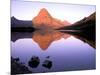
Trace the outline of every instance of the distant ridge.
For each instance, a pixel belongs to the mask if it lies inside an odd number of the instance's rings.
[[[32,23],[32,21],[23,20],[19,20],[17,19],[13,16],[12,18],[11,16],[11,32],[32,32],[36,29],[32,26],[34,26]]]
[[[87,17],[86,17],[81,20],[80,20],[69,26],[66,26],[58,29],[65,30],[80,30],[84,29],[88,27],[93,27],[91,26],[95,27],[96,22],[95,24],[96,20],[96,12],[93,13]]]
[[[13,16],[12,18],[11,16],[11,27],[33,27],[32,21],[23,20],[19,20]]]

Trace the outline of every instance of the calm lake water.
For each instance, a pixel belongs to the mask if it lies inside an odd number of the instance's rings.
[[[47,72],[64,71],[80,70],[95,69],[95,60],[96,52],[95,48],[92,47],[88,44],[73,36],[69,34],[62,33],[58,31],[36,31],[32,33],[24,32],[13,32],[11,38],[11,56],[15,58],[17,57],[20,58],[20,62],[24,63],[29,69],[30,70],[34,72]],[[36,67],[38,68],[32,68],[29,66],[28,65],[28,61],[32,58],[30,57],[35,56],[39,57],[40,61],[40,64]],[[42,66],[42,65],[45,60],[50,60],[52,63],[52,67],[49,69],[45,67]]]

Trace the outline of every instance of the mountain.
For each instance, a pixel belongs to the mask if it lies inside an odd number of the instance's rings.
[[[70,26],[66,26],[61,28],[58,29],[60,30],[64,30],[61,32],[72,34],[70,35],[78,36],[79,39],[83,40],[89,44],[93,47],[95,48],[96,40],[96,12],[93,13],[87,17],[86,17],[79,21],[75,23]],[[70,31],[69,31],[67,30],[72,30]],[[73,31],[74,32],[70,32],[72,31]]]
[[[12,18],[11,16],[11,27],[33,27],[32,21],[23,20],[19,20],[13,16]]]
[[[51,44],[53,42],[57,40],[60,40],[61,38],[68,39],[66,38],[70,37],[70,35],[63,33],[62,33],[58,31],[52,31],[48,30],[50,31],[46,30],[48,31],[42,30],[43,31],[39,30],[37,31],[35,31],[33,36],[32,39],[39,45],[41,49],[45,51]]]
[[[33,27],[32,21],[24,20],[20,20],[16,19],[13,15],[13,17],[11,17],[11,32],[32,32],[36,29]]]
[[[35,28],[44,29],[49,28],[53,28],[54,29],[62,27],[66,25],[70,25],[70,23],[66,21],[66,24],[63,22],[55,18],[53,18],[45,8],[42,8],[38,14],[37,16],[32,19],[32,23],[33,23]]]
[[[58,29],[65,30],[82,30],[93,27],[94,28],[95,28],[95,24],[96,20],[95,22],[96,18],[96,12],[94,12],[94,13],[90,15],[87,17],[86,17],[79,21],[69,26],[66,26]]]
[[[67,21],[65,20],[64,19],[63,23],[66,27],[66,25],[69,26],[72,24]]]

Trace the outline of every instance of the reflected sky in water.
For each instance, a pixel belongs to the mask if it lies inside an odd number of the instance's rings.
[[[36,34],[34,31],[34,33],[31,37],[23,38],[25,37],[21,38],[20,38],[13,42],[12,40],[11,43],[11,55],[14,57],[19,57],[21,62],[25,63],[26,67],[27,65],[31,71],[36,72],[44,72],[59,71],[63,71],[78,70],[91,69],[95,69],[95,59],[96,53],[95,49],[86,43],[78,39],[71,35],[62,33],[60,32],[52,32],[52,34],[47,32],[45,34],[41,34],[40,32],[40,34],[36,32]],[[33,69],[28,66],[28,62],[32,56],[38,56],[40,59],[40,63],[38,67]],[[45,57],[50,56],[49,60],[51,60],[53,64],[52,68],[50,69],[48,69],[42,66],[43,62],[48,58]],[[42,40],[42,41],[44,45],[44,41],[43,40],[49,40],[51,39],[50,45],[43,50],[39,44],[41,44],[41,40]],[[36,38],[37,38],[37,34],[38,34],[41,39],[37,39]],[[40,43],[36,42],[36,39],[37,41],[39,40]],[[56,39],[54,38],[55,37],[60,39]],[[64,36],[69,36],[65,38]],[[36,37],[35,40],[34,39],[33,37]],[[50,37],[50,39],[46,39],[48,38]],[[45,42],[48,43],[48,41]],[[14,38],[16,37],[11,37]],[[57,33],[57,36],[56,35]]]

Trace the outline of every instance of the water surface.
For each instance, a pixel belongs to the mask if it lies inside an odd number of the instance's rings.
[[[33,72],[49,72],[54,71],[52,72],[59,71],[67,71],[78,70],[82,70],[95,69],[95,59],[96,53],[95,49],[88,44],[89,43],[84,42],[77,38],[72,35],[63,33],[58,31],[36,31],[31,33],[25,32],[14,32],[12,33],[11,42],[11,56],[15,58],[17,57],[20,58],[20,62],[22,62]],[[28,65],[28,63],[32,56],[36,56],[39,57],[40,61],[40,63],[37,68],[33,68]],[[42,65],[45,60],[50,60],[52,63],[52,67],[49,69],[45,67],[42,66]],[[48,57],[50,58],[47,58]]]

